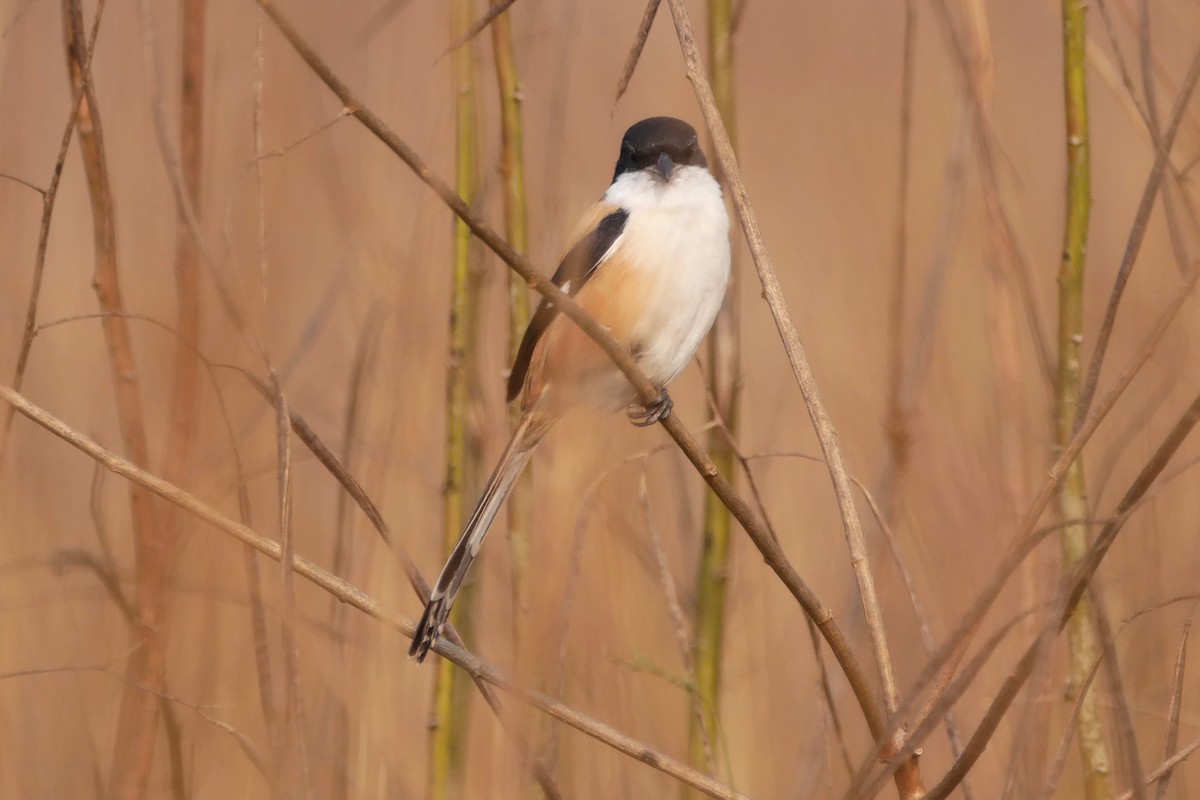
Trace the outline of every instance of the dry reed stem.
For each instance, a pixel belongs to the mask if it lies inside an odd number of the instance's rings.
[[[342,463],[353,469],[359,452],[360,424],[367,415],[367,394],[364,390],[369,372],[374,368],[386,314],[380,301],[371,304],[359,333],[350,366],[348,389],[342,423]],[[349,763],[351,726],[349,711],[345,702],[331,688],[326,690],[318,729],[328,732],[326,738],[332,751],[329,761],[336,765]],[[352,575],[354,518],[352,508],[353,498],[346,492],[337,492],[335,517],[336,527],[330,572],[346,576]],[[350,797],[352,777],[348,769],[332,769],[330,794],[336,800],[345,800]],[[331,598],[329,624],[333,630],[346,630],[349,608]],[[342,639],[336,643],[338,662],[346,663],[346,642]],[[349,691],[352,681],[344,673],[337,682],[343,691]]]
[[[433,650],[458,665],[474,677],[508,693],[530,706],[655,769],[717,798],[741,799],[745,796],[699,773],[686,765],[547,695],[522,688],[495,667],[446,639],[439,639]],[[231,520],[185,491],[151,474],[108,450],[29,401],[9,387],[0,385],[0,397],[23,415],[87,455],[113,472],[126,478],[276,561],[283,557],[280,543],[262,537],[246,526]],[[330,594],[411,638],[415,627],[411,621],[390,615],[377,601],[354,586],[297,555],[293,565],[296,573]]]
[[[742,179],[735,155],[704,69],[684,0],[668,0],[685,63],[686,76],[692,84],[703,114],[762,285],[763,291],[819,441],[834,488],[850,555],[851,564],[859,587],[886,709],[890,715],[899,703],[882,614],[876,593],[860,522],[832,423],[823,405],[802,344],[791,317]],[[896,774],[897,786],[903,798],[918,796],[923,789],[915,757]],[[881,719],[872,720],[870,711],[863,706],[873,735],[878,735]],[[899,738],[891,742],[899,747]]]
[[[1200,76],[1200,50],[1197,50],[1191,61],[1162,138],[1156,144],[1156,156],[1139,203],[1096,342],[1083,387],[1081,391],[1075,423],[1077,429],[1082,423],[1083,417],[1088,413],[1096,390],[1108,343],[1115,325],[1116,314],[1124,291],[1144,238],[1167,160],[1189,99]]]
[[[927,796],[927,800],[939,800],[949,795],[981,754],[1015,696],[1028,678],[1045,645],[1052,641],[1054,632],[1066,625],[1070,613],[1083,595],[1100,564],[1134,508],[1149,489],[1196,424],[1200,419],[1200,395],[1197,396],[1169,432],[1132,484],[1118,505],[1111,521],[1107,523],[1063,590],[1062,613],[1054,616],[1027,650],[989,708],[963,754]]]
[[[52,218],[65,161],[85,97],[85,89],[91,85],[91,65],[106,0],[99,0],[82,63],[80,89],[73,88],[73,100],[47,188],[42,189],[24,180],[6,175],[39,193],[42,198],[42,210],[30,292],[17,360],[11,384],[18,392],[22,386],[33,342],[38,328],[37,317]],[[7,405],[0,417],[0,470],[2,468],[14,411]]]
[[[895,419],[890,409],[885,420],[885,433],[899,427],[906,441],[920,400],[922,386],[927,376],[940,313],[942,295],[955,244],[962,227],[965,185],[965,153],[968,141],[969,115],[960,113],[958,127],[944,168],[945,178],[938,230],[934,244],[930,250],[929,262],[921,291],[919,310],[916,316],[911,355],[908,359],[896,400]],[[876,491],[885,516],[892,519],[897,513],[897,498],[904,496],[908,462],[901,464],[895,460],[896,448],[888,449],[889,460],[885,465]]]
[[[439,57],[439,60],[446,55],[461,48],[473,39],[486,28],[493,25],[517,0],[492,0],[490,7],[480,18],[476,20],[463,32],[455,38]]]
[[[921,640],[927,654],[934,654],[936,647],[928,616],[917,592],[911,571],[901,553],[900,548],[892,529],[879,505],[863,483],[851,475],[852,480],[862,493],[880,528],[887,548],[897,571],[901,578],[915,618],[917,622]],[[957,759],[963,750],[955,715],[951,707],[947,707],[942,716],[952,756]],[[965,777],[961,787],[965,800],[973,800],[973,794]]]
[[[176,316],[174,327],[177,334],[173,363],[169,432],[162,461],[164,477],[174,483],[183,483],[192,449],[197,423],[199,366],[189,344],[200,340],[199,253],[180,213],[176,237],[175,273],[176,279]],[[181,59],[180,150],[184,185],[194,207],[199,207],[201,199],[204,87],[204,36],[206,0],[184,0],[183,9]],[[175,530],[174,510],[164,510],[163,519],[164,530]]]
[[[295,547],[292,514],[293,507],[291,469],[290,416],[286,399],[277,374],[272,368],[269,375],[275,413],[279,540],[281,544],[279,563],[283,602],[280,617],[284,670],[284,723],[282,747],[284,758],[281,765],[280,778],[290,793],[311,798],[313,785],[312,770],[307,750],[305,705],[300,672],[300,650],[296,632]]]
[[[1177,748],[1184,676],[1186,671],[1186,649],[1193,620],[1198,604],[1194,601],[1181,633],[1174,669],[1170,704],[1168,709],[1166,734],[1164,738],[1163,757],[1164,763],[1168,761]],[[1166,800],[1173,771],[1168,768],[1158,779],[1156,791],[1156,800]],[[1140,793],[1144,780],[1134,787],[1134,793]]]
[[[704,702],[698,691],[693,655],[693,636],[689,633],[687,621],[681,604],[677,585],[672,575],[661,536],[655,523],[647,483],[646,471],[644,465],[639,478],[639,499],[646,529],[657,569],[659,582],[671,621],[673,633],[679,650],[688,692],[688,703],[690,711],[689,726],[698,725],[701,739],[703,766],[709,774],[716,774],[712,740],[716,730],[715,725],[711,727],[707,724]]]
[[[1154,61],[1152,53],[1151,31],[1149,3],[1144,0],[1138,0],[1138,35],[1140,68],[1142,75],[1146,109],[1146,119],[1152,142],[1156,150],[1160,147],[1161,135],[1154,77]],[[1190,261],[1183,242],[1173,198],[1169,183],[1165,181],[1160,186],[1171,247],[1177,266],[1181,272],[1185,272]],[[1135,786],[1135,792],[1139,794],[1140,780]],[[1168,169],[1172,168],[1168,158]]]
[[[929,660],[897,716],[904,719],[909,716],[920,695],[932,686],[942,686],[939,677],[945,673],[948,665],[960,659],[962,652],[1012,574],[1045,534],[1034,527],[1060,484],[1070,463],[1076,459],[1084,446],[1152,354],[1200,278],[1200,261],[1193,266],[1186,281],[1180,286],[1128,365],[1061,452],[1041,488],[1026,510],[1008,553],[994,571],[990,581],[979,594],[952,633]],[[926,723],[915,722],[912,737],[919,740]],[[996,719],[985,740],[995,731]],[[904,749],[917,746],[911,740]],[[931,701],[926,708],[937,708]],[[1032,671],[1032,660],[1026,667]]]
[[[1047,337],[1042,331],[1033,290],[1030,282],[1028,260],[1021,249],[1010,214],[1002,196],[997,172],[994,136],[988,106],[992,92],[994,73],[990,39],[985,11],[980,0],[963,4],[969,30],[962,32],[944,0],[935,0],[934,7],[953,57],[962,76],[963,86],[969,101],[966,105],[971,122],[970,126],[980,172],[980,183],[990,247],[995,254],[992,276],[1002,290],[1000,301],[1006,306],[999,317],[1006,327],[1004,334],[1010,341],[998,356],[1014,359],[1017,335],[1011,323],[1014,314],[1006,307],[1010,304],[1008,282],[1016,287],[1035,354],[1048,387],[1052,381],[1053,369]],[[1010,373],[1004,380],[1015,380]]]
[[[558,642],[556,662],[550,677],[546,682],[550,687],[549,692],[552,696],[562,696],[565,684],[569,637],[582,564],[584,538],[595,503],[596,494],[609,477],[630,464],[638,462],[667,449],[670,445],[661,445],[629,456],[597,475],[579,496],[570,551],[565,593],[561,603],[560,623],[555,638]],[[546,759],[552,769],[556,768],[559,740],[557,728],[550,731],[545,747]]]
[[[834,485],[857,579],[864,597],[863,601],[876,655],[876,664],[884,684],[884,694],[889,708],[895,704],[896,692],[883,625],[862,539],[860,522],[851,497],[850,483],[842,463],[834,429],[822,404],[802,345],[789,312],[742,180],[730,139],[722,121],[704,70],[686,8],[680,0],[671,0],[670,4],[684,56],[688,79],[692,82],[724,173],[768,302],[798,384],[802,391]]]
[[[1161,765],[1146,776],[1147,780],[1144,786],[1146,787],[1168,775],[1180,764],[1184,762],[1189,756],[1200,748],[1200,738],[1197,738],[1168,758]],[[1116,800],[1131,800],[1134,795],[1133,791],[1129,791],[1119,796]]]
[[[1090,666],[1082,689],[1076,693],[1076,698],[1070,715],[1042,792],[1042,797],[1048,800],[1054,795],[1060,780],[1070,742],[1082,704],[1081,698],[1085,696],[1087,687],[1091,684],[1101,664],[1108,660],[1109,665],[1115,656],[1115,643],[1130,624],[1140,617],[1191,598],[1176,598],[1172,600],[1139,610],[1123,621],[1118,630],[1110,635],[1105,635],[1099,631],[1105,645],[1105,649]],[[1144,788],[1145,776],[1137,776],[1133,792],[1139,796]],[[1164,755],[1164,759],[1169,757],[1175,746],[1173,741]],[[1168,480],[1169,476],[1163,476],[1158,482],[1159,488]],[[1193,599],[1193,610],[1196,603]]]
[[[378,509],[357,480],[339,461],[335,455],[294,408],[288,407],[291,429],[306,447],[354,500],[367,517],[381,539],[398,558],[414,592],[422,603],[428,602],[430,588],[403,545],[393,538]],[[548,798],[558,798],[560,794],[548,767],[538,760],[528,755],[528,746],[518,729],[506,724],[501,707],[493,689],[478,676],[471,675],[484,700],[495,713],[511,738],[518,753]],[[272,399],[271,389],[253,374],[235,367],[268,402]],[[461,637],[452,625],[447,625],[442,636],[460,648],[464,647]]]
[[[849,775],[853,776],[854,772],[828,671],[822,656],[820,646],[820,634],[813,619],[806,615],[805,619],[816,665],[824,703],[839,746],[839,750]],[[718,414],[715,420],[729,439],[730,445],[742,468],[748,487],[769,534],[778,541],[778,536],[771,521],[753,472],[749,463],[751,459],[781,455],[791,455],[820,463],[824,462],[819,458],[802,454],[744,454]]]
[[[101,310],[106,314],[102,322],[115,391],[118,422],[126,450],[135,464],[149,466],[149,456],[132,342],[124,312],[118,269],[114,212],[101,123],[94,87],[83,80],[84,50],[84,27],[80,0],[63,0],[63,22],[68,67],[74,92],[85,96],[79,107],[78,132],[91,203],[95,257],[94,287]],[[159,705],[153,693],[161,691],[166,671],[162,624],[165,610],[165,580],[169,569],[171,543],[164,537],[165,531],[157,526],[153,495],[142,487],[131,487],[130,496],[135,557],[136,607],[135,641],[140,642],[127,664],[128,680],[122,695],[108,785],[109,797],[137,799],[145,795],[156,737]],[[147,686],[152,692],[135,690],[132,685]]]
[[[659,390],[651,384],[630,356],[605,328],[579,307],[577,303],[536,270],[472,210],[449,186],[430,170],[423,160],[368,109],[361,105],[350,91],[298,34],[287,19],[267,0],[258,0],[281,32],[305,62],[371,132],[408,165],[417,177],[434,191],[451,210],[468,224],[474,234],[525,280],[530,287],[553,302],[556,308],[575,323],[604,350],[631,383],[641,401],[647,404],[658,398]],[[874,728],[882,729],[884,718],[870,687],[870,683],[830,611],[811,590],[795,570],[778,544],[755,517],[747,502],[738,495],[676,415],[668,415],[660,422],[697,470],[739,520],[768,565],[817,624],[842,668],[865,716]]]
[[[200,341],[200,302],[198,274],[198,252],[181,216],[177,224],[175,268],[176,286],[176,344],[173,356],[171,394],[167,440],[161,462],[164,477],[174,483],[185,485],[198,422],[200,364],[190,349],[190,343]],[[180,149],[185,187],[194,206],[199,207],[201,198],[204,88],[204,37],[206,0],[184,0],[182,11],[180,128]],[[182,743],[173,707],[164,700],[161,704],[169,751],[173,764],[182,762]],[[177,510],[165,504],[158,509],[164,537],[173,538],[179,535]],[[186,790],[181,771],[172,769],[172,789],[177,800],[185,800]]]
[[[1082,677],[1082,681],[1075,689],[1075,697],[1064,729],[1041,794],[1042,800],[1051,800],[1056,792],[1068,754],[1070,743],[1079,724],[1082,712],[1088,698],[1095,698],[1090,689],[1092,684],[1108,651],[1101,651]]]
[[[1126,367],[1066,445],[1049,471],[1043,484],[1027,508],[1017,528],[1008,552],[952,633],[929,660],[914,684],[914,690],[897,715],[904,718],[921,693],[940,683],[937,678],[946,671],[948,665],[960,659],[964,649],[1010,577],[1040,538],[1035,527],[1064,477],[1069,464],[1076,459],[1088,441],[1153,353],[1200,278],[1199,261],[1175,293]]]
[[[911,699],[902,707],[898,716],[904,718],[914,718],[918,720],[911,728],[903,749],[899,751],[898,758],[906,757],[910,751],[920,748],[922,743],[937,727],[942,713],[961,699],[1004,640],[1022,623],[1038,611],[1046,610],[1047,604],[1026,609],[1004,621],[980,647],[970,660],[944,687],[940,687],[936,702],[929,702],[915,714],[909,707],[915,703]],[[860,762],[845,797],[874,797],[890,776],[891,767],[879,759],[880,743]],[[1038,541],[1057,530],[1056,526],[1039,532]],[[879,769],[880,764],[884,764],[883,770]]]
[[[647,0],[644,12],[619,78],[613,104],[614,110],[627,89],[640,58],[662,0]]]
[[[905,16],[902,57],[899,132],[899,163],[893,280],[888,310],[888,333],[890,346],[887,366],[888,378],[884,427],[888,445],[889,469],[895,484],[902,483],[910,461],[912,440],[911,415],[902,405],[903,389],[908,368],[906,322],[908,271],[908,199],[911,165],[912,108],[913,104],[917,13],[915,0],[905,0]],[[893,496],[890,491],[886,498],[889,518],[893,518]]]
[[[1103,657],[1111,701],[1115,708],[1115,728],[1120,740],[1119,750],[1123,752],[1129,771],[1129,779],[1133,784],[1137,800],[1146,800],[1141,786],[1145,781],[1145,772],[1142,764],[1131,707],[1122,676],[1119,657],[1115,649],[1115,640],[1101,590],[1102,583],[1097,575],[1088,587],[1088,596],[1091,601],[1097,638],[1104,649]],[[1158,482],[1157,487],[1165,485],[1171,478],[1165,474]]]

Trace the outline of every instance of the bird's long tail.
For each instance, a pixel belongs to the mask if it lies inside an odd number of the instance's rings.
[[[448,558],[439,576],[417,628],[408,654],[421,662],[441,633],[459,589],[492,523],[528,461],[535,447],[552,422],[545,414],[528,409],[523,415],[504,453],[495,468],[459,539]]]

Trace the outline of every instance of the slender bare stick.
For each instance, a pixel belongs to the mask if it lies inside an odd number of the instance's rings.
[[[439,59],[447,54],[459,49],[468,43],[486,28],[493,26],[517,0],[492,0],[490,7],[480,18],[476,20],[463,32],[455,38],[447,48],[439,57]]]
[[[381,539],[398,558],[414,592],[422,603],[427,602],[430,594],[430,588],[401,542],[393,538],[378,509],[354,476],[343,466],[328,447],[295,409],[289,406],[291,429],[328,472],[337,480],[365,514]],[[520,730],[509,724],[493,688],[479,677],[472,675],[475,685],[512,740],[522,762],[532,773],[546,797],[553,800],[561,795],[547,766],[532,756]],[[238,370],[265,399],[272,401],[271,388],[250,372]],[[453,627],[448,625],[443,635],[455,645],[462,647],[462,639]]]
[[[283,609],[280,617],[283,645],[285,713],[284,722],[284,762],[280,777],[289,787],[289,792],[311,797],[313,780],[306,739],[306,715],[300,670],[300,649],[296,631],[295,550],[292,510],[291,446],[288,404],[276,373],[272,369],[269,378],[274,400],[276,429],[278,509],[281,548],[279,561],[283,600]]]
[[[1075,423],[1076,429],[1080,426],[1084,417],[1089,411],[1098,383],[1109,340],[1115,325],[1117,311],[1126,285],[1143,242],[1168,157],[1190,98],[1200,76],[1200,48],[1192,59],[1173,109],[1166,129],[1157,145],[1156,157],[1150,172],[1136,213],[1099,332],[1080,395]]]
[[[1149,489],[1200,419],[1200,395],[1197,396],[1181,416],[1134,481],[1117,507],[1112,519],[1103,529],[1067,584],[1062,614],[1057,614],[1027,650],[992,703],[964,752],[944,777],[928,793],[927,800],[940,800],[950,794],[982,753],[1014,698],[1030,675],[1043,647],[1052,639],[1052,634],[1066,625],[1070,614],[1135,506]]]
[[[148,465],[149,457],[132,343],[121,297],[113,204],[100,117],[93,86],[83,80],[85,52],[82,10],[80,0],[64,0],[62,7],[68,66],[74,91],[85,95],[79,111],[78,132],[91,201],[96,266],[93,282],[101,310],[107,314],[102,321],[115,390],[118,421],[126,448],[134,464]],[[165,608],[165,584],[171,548],[157,524],[153,495],[139,486],[131,490],[133,539],[136,554],[135,641],[140,643],[127,664],[129,682],[123,690],[107,792],[114,798],[139,798],[145,795],[157,733],[159,705],[153,693],[162,690],[165,671],[162,621]],[[129,685],[148,686],[153,692],[142,692]]]
[[[1082,690],[1077,692],[1067,726],[1063,733],[1057,753],[1053,761],[1043,788],[1042,797],[1047,800],[1053,797],[1061,777],[1069,745],[1082,705],[1082,698],[1087,694],[1085,685]],[[1105,647],[1091,666],[1087,674],[1085,684],[1091,684],[1101,664],[1114,658],[1116,650],[1115,643],[1130,624],[1140,617],[1153,611],[1164,609],[1178,602],[1191,601],[1195,612],[1196,600],[1184,597],[1170,600],[1148,608],[1141,609],[1123,621],[1115,632],[1109,630],[1108,635],[1098,631],[1105,640]],[[1135,778],[1134,794],[1140,796],[1147,785],[1144,775],[1130,776]],[[1164,759],[1168,758],[1174,750],[1177,742],[1168,740],[1167,749],[1164,755]],[[1186,644],[1186,635],[1191,619],[1190,614],[1181,644],[1180,659],[1183,653],[1182,646]],[[1163,476],[1158,482],[1159,487],[1169,480],[1169,476]],[[1177,659],[1176,688],[1178,688],[1179,672],[1179,662]],[[1168,726],[1171,725],[1171,710],[1168,710]],[[1173,702],[1172,708],[1177,712]],[[1165,796],[1158,799],[1165,800]]]
[[[928,616],[917,592],[911,571],[906,564],[895,536],[881,508],[865,485],[851,475],[852,480],[862,493],[879,525],[888,551],[903,582],[918,628],[922,642],[928,655],[936,651],[935,641]],[[956,758],[960,756],[962,751],[962,744],[955,715],[952,708],[946,708],[943,719],[952,755]],[[973,793],[965,778],[961,786],[965,800],[973,800]]]
[[[685,3],[681,0],[668,0],[685,62],[686,73],[698,99],[757,270],[763,290],[796,380],[801,390],[832,481],[850,554],[851,563],[859,587],[876,665],[882,685],[885,710],[890,714],[899,702],[883,619],[875,589],[860,521],[833,425],[824,407],[804,349],[788,309],[741,176],[734,151],[706,74]],[[918,796],[923,790],[916,758],[897,774],[897,785],[904,798]]]
[[[630,50],[618,81],[614,102],[614,108],[626,91],[637,66],[661,2],[661,0],[647,0],[643,15]]]
[[[1198,604],[1194,602],[1182,630],[1175,664],[1170,704],[1167,716],[1167,729],[1163,749],[1163,762],[1168,762],[1178,746],[1178,738],[1183,685],[1186,668],[1186,650],[1193,620]],[[1156,791],[1156,800],[1166,800],[1173,772],[1172,768],[1167,770],[1158,779],[1158,785]],[[1134,789],[1135,794],[1141,787],[1136,785]]]
[[[1200,749],[1200,738],[1197,738],[1165,760],[1160,766],[1146,776],[1147,780],[1146,786],[1170,774],[1178,765],[1182,763],[1192,754]],[[1131,800],[1134,795],[1133,791],[1129,791],[1120,796],[1116,800]]]
[[[628,352],[598,323],[573,300],[540,273],[489,226],[443,181],[430,170],[423,160],[376,116],[359,102],[349,89],[299,35],[277,8],[266,0],[258,0],[292,46],[318,76],[372,133],[386,145],[469,226],[474,234],[525,280],[530,287],[553,302],[556,308],[575,323],[604,350],[630,382],[642,403],[654,403],[660,392],[640,370]],[[779,545],[756,518],[748,503],[740,497],[675,414],[663,418],[660,422],[704,479],[732,511],[763,556],[765,561],[818,626],[843,670],[872,731],[883,731],[884,716],[865,672],[850,648],[832,613],[806,584],[788,560]]]
[[[712,741],[716,728],[707,727],[703,701],[697,690],[693,656],[693,637],[689,632],[678,591],[654,517],[647,485],[646,471],[643,464],[639,480],[639,497],[644,521],[659,575],[659,579],[679,650],[686,683],[688,687],[688,701],[693,725],[697,725],[700,730],[703,764],[709,774],[716,772]]]
[[[435,652],[459,665],[470,674],[506,692],[544,713],[653,768],[702,791],[712,797],[741,800],[744,796],[672,758],[549,696],[522,688],[498,669],[444,638],[434,645]],[[9,387],[0,385],[0,397],[23,415],[111,470],[278,562],[282,557],[282,549],[279,543],[260,536],[251,529],[226,517],[185,491],[151,474],[108,450],[29,401]],[[411,638],[415,627],[411,621],[394,617],[380,603],[354,586],[298,555],[293,565],[296,573],[321,589]]]
[[[1138,0],[1138,35],[1140,62],[1145,100],[1145,118],[1152,142],[1156,150],[1161,146],[1161,134],[1154,76],[1154,60],[1152,50],[1150,8],[1148,0]],[[1177,266],[1181,272],[1186,272],[1190,260],[1187,255],[1169,182],[1164,180],[1160,188],[1172,251],[1175,257]],[[1168,158],[1167,168],[1178,181],[1180,176]],[[1135,783],[1135,794],[1140,795],[1141,781]]]
[[[1134,356],[1065,447],[1048,473],[1045,482],[1026,510],[1009,550],[953,632],[929,659],[907,699],[894,718],[893,727],[912,715],[921,695],[932,687],[935,695],[945,688],[944,677],[958,660],[988,611],[1015,570],[1050,529],[1034,529],[1061,482],[1069,465],[1078,455],[1137,374],[1150,358],[1200,278],[1200,261],[1194,265],[1185,282],[1179,287]],[[926,724],[918,716],[911,736],[902,752],[916,748]],[[1037,654],[1028,654],[1031,662],[1020,667],[1032,671]],[[990,732],[986,733],[985,742],[999,722],[996,718]],[[930,701],[926,701],[926,709],[937,707]],[[1015,691],[1005,702],[1010,703],[1015,696]],[[891,737],[891,730],[882,732]]]
[[[66,158],[88,87],[91,82],[91,64],[106,0],[99,0],[82,63],[79,88],[73,87],[73,99],[48,186],[43,190],[25,181],[20,182],[39,192],[42,198],[42,211],[29,299],[12,382],[12,386],[19,391],[22,386],[33,342],[38,328],[37,317],[52,217]],[[2,467],[13,416],[12,408],[6,406],[0,417],[0,469]]]
[[[1101,651],[1084,675],[1082,683],[1075,689],[1075,697],[1068,718],[1067,724],[1060,738],[1060,742],[1048,772],[1041,796],[1045,800],[1052,800],[1058,786],[1066,760],[1070,743],[1079,724],[1081,715],[1087,698],[1093,697],[1090,688],[1108,651]]]
[[[1123,751],[1137,800],[1145,800],[1146,796],[1143,787],[1145,780],[1145,772],[1141,759],[1132,712],[1121,671],[1120,660],[1115,648],[1115,638],[1103,598],[1101,581],[1096,576],[1089,586],[1088,593],[1093,612],[1096,636],[1104,649],[1103,660],[1111,701],[1115,708],[1114,728],[1120,739],[1120,750]],[[1164,485],[1171,479],[1168,474],[1159,480],[1158,488]]]
[[[895,243],[895,267],[888,313],[888,334],[890,343],[885,431],[887,437],[890,475],[889,485],[902,483],[910,460],[911,442],[911,419],[902,402],[907,365],[906,320],[908,273],[908,198],[911,152],[912,112],[915,68],[916,0],[905,0],[904,42],[901,69],[901,85],[899,139],[899,165]],[[889,489],[883,497],[888,518],[892,519],[894,495]]]

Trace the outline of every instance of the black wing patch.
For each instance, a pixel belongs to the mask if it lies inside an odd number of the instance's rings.
[[[625,209],[619,209],[604,217],[589,234],[581,239],[565,256],[552,278],[552,282],[571,296],[575,296],[592,275],[601,260],[624,230],[629,214]],[[510,403],[522,390],[535,346],[542,335],[559,312],[547,299],[543,299],[532,317],[524,335],[510,374],[507,389],[507,399]]]

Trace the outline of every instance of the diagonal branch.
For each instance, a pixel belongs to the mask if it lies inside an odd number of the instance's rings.
[[[761,283],[764,295],[774,319],[790,364],[801,391],[832,480],[856,579],[859,586],[877,668],[882,685],[885,706],[889,714],[897,707],[898,699],[890,652],[858,513],[854,503],[851,485],[836,439],[836,432],[821,399],[805,352],[787,306],[746,190],[727,130],[721,118],[700,54],[685,3],[681,0],[668,0],[689,78],[699,102]],[[918,795],[921,791],[919,773],[915,768],[896,780],[908,782],[900,791],[905,797]]]
[[[300,36],[282,13],[266,0],[258,0],[281,32],[306,63],[370,131],[412,169],[472,231],[486,245],[525,280],[530,287],[553,302],[557,309],[574,322],[601,347],[629,380],[643,403],[653,403],[659,396],[659,391],[640,370],[630,355],[603,326],[598,323],[571,298],[538,272],[526,258],[517,252],[469,207],[448,185],[432,172],[423,160],[373,113],[365,107]],[[712,489],[731,510],[771,568],[818,626],[842,668],[872,731],[883,730],[884,717],[866,676],[832,614],[795,570],[780,547],[757,518],[747,502],[739,495],[676,415],[668,415],[660,422]]]
[[[487,682],[546,714],[619,751],[715,798],[745,800],[745,796],[633,738],[545,694],[524,689],[497,668],[443,638],[432,649],[477,678]],[[284,557],[279,542],[262,537],[246,526],[229,519],[187,492],[149,473],[110,451],[34,404],[7,386],[0,385],[0,397],[23,415],[86,454],[108,469],[204,521],[277,562]],[[299,556],[295,556],[293,566],[295,573],[337,598],[411,638],[414,632],[413,622],[389,614],[378,601],[344,580]]]

